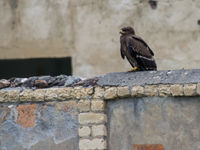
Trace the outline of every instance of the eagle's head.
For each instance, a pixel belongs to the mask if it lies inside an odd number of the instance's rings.
[[[131,34],[135,35],[135,32],[133,28],[129,26],[127,27],[125,27],[121,28],[120,33],[120,34],[125,35]]]

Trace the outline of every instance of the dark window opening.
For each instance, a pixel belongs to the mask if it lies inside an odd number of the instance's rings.
[[[10,59],[0,60],[0,79],[8,79],[12,77],[21,77],[40,76],[48,75],[55,76],[62,74],[67,75],[72,75],[72,68],[71,57],[65,57],[63,58],[42,58],[22,59]]]

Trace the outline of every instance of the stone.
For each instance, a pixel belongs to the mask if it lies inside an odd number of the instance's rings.
[[[3,88],[9,87],[10,86],[10,82],[8,80],[2,79],[0,81],[0,89]]]
[[[86,126],[82,126],[84,127],[79,127],[78,133],[79,135],[79,137],[89,137],[91,133],[91,131],[90,127]]]
[[[197,94],[200,95],[200,83],[198,83],[197,86]]]
[[[46,91],[45,96],[45,100],[57,100],[58,96],[57,95],[58,88],[48,88]]]
[[[96,86],[99,79],[99,77],[92,77],[94,78],[89,78],[81,81],[72,85],[73,86],[78,86],[76,85],[86,87],[92,86]]]
[[[183,96],[183,85],[179,84],[175,84],[170,86],[172,96]]]
[[[117,93],[118,97],[122,98],[130,96],[129,87],[127,86],[123,87],[118,87],[117,89]]]
[[[144,96],[144,87],[140,86],[134,86],[133,88],[132,86],[131,95],[134,96],[139,97]]]
[[[46,90],[44,89],[38,89],[34,90],[26,89],[27,90],[23,90],[19,95],[19,100],[22,101],[44,101]]]
[[[80,86],[76,87],[74,87],[71,92],[71,96],[75,99],[80,99],[82,96],[82,91],[81,93],[82,87]]]
[[[102,136],[107,136],[107,130],[105,125],[93,125],[92,128],[92,135],[93,137]]]
[[[84,124],[97,123],[103,123],[107,122],[107,117],[106,115],[102,113],[97,113],[90,112],[86,113],[80,113],[78,119],[80,124]]]
[[[44,89],[35,89],[37,90],[33,90],[30,94],[31,94],[31,100],[34,101],[44,101],[45,97],[46,90]]]
[[[161,84],[161,86],[160,84],[158,88],[159,96],[164,97],[170,96],[171,95],[170,86],[171,85],[165,85]]]
[[[105,102],[102,100],[95,100],[97,99],[91,101],[91,110],[94,111],[104,111],[105,107]]]
[[[19,89],[14,89],[10,90],[0,90],[0,102],[15,102],[19,101],[19,97],[20,91]]]
[[[77,83],[82,80],[78,77],[76,76],[67,76],[67,80],[65,80],[65,82],[64,86],[69,86],[73,84]]]
[[[78,109],[81,113],[82,112],[90,111],[90,100],[80,100],[78,103]]]
[[[55,91],[57,95],[57,99],[60,100],[67,100],[71,98],[71,92],[72,88],[71,87],[67,87],[65,88],[57,88],[57,90],[55,90]]]
[[[98,99],[98,98],[102,98],[104,95],[104,88],[100,87],[95,87],[95,90],[93,98]]]
[[[86,98],[93,94],[93,87],[88,87],[86,88],[82,88],[81,91],[81,98]]]
[[[37,109],[38,105],[36,104],[28,104],[24,105],[20,105],[16,108],[18,112],[18,116],[17,123],[18,124],[25,128],[32,127],[35,125],[35,110]]]
[[[158,88],[157,87],[159,86],[155,85],[146,85],[144,89],[145,95],[146,96],[158,96]]]
[[[0,126],[4,121],[8,120],[8,117],[10,113],[10,110],[8,106],[1,105],[0,108]]]
[[[38,79],[38,77],[32,76],[34,77],[24,78],[16,78],[14,81],[15,86],[17,86],[30,87],[28,88],[34,87],[34,81]]]
[[[100,138],[96,138],[91,140],[89,139],[80,139],[79,144],[79,149],[82,150],[99,150],[106,149],[107,145],[106,141],[104,140],[106,139]]]
[[[111,88],[108,87],[105,91],[104,98],[107,99],[115,99],[117,96],[117,88],[115,87],[109,87]]]
[[[187,96],[195,96],[196,95],[196,91],[197,85],[195,84],[184,84],[183,91],[184,89],[184,95]]]
[[[36,86],[38,88],[44,88],[48,87],[48,83],[44,80],[35,80],[34,82],[34,86]]]
[[[32,101],[32,94],[33,90],[27,89],[25,90],[23,90],[19,95],[20,102],[21,101]]]

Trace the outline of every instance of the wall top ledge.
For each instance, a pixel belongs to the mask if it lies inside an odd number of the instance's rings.
[[[151,71],[131,72],[121,72],[109,73],[99,78],[99,81],[96,83],[100,86],[132,86],[139,85],[143,86],[143,85],[162,84],[176,84],[195,83],[200,83],[200,69],[187,70],[181,69],[183,70],[173,70],[155,71]]]
[[[92,87],[101,86],[99,87],[113,86],[117,87],[118,86],[126,86],[130,87],[135,86],[154,85],[165,84],[181,84],[200,83],[200,69],[186,70],[181,69],[183,70],[172,70],[156,71],[152,71],[130,72],[116,72],[110,73],[96,77],[83,80],[80,77],[62,75],[53,77],[49,76],[43,76],[24,78],[14,78],[8,80],[2,79],[0,81],[0,90],[2,89],[9,90],[16,89],[16,88],[21,90],[28,89],[37,89],[46,88],[44,89],[55,87],[55,88],[62,87],[60,88],[67,87],[75,87],[79,86],[86,87]]]
[[[200,96],[200,70],[174,70],[170,71],[160,71],[132,72],[110,73],[103,76],[93,78],[84,80],[77,80],[74,84],[67,86],[64,85],[60,86],[59,81],[57,86],[43,88],[31,87],[25,87],[21,86],[12,87],[8,87],[0,90],[0,102],[40,102],[44,101],[67,100],[77,100],[100,99],[109,100],[121,98],[126,97],[149,97],[158,96],[162,97],[175,96]],[[37,81],[32,79],[33,77],[25,80],[33,82]],[[47,82],[49,78],[45,77],[46,80],[41,80]],[[65,80],[61,80],[63,84]]]

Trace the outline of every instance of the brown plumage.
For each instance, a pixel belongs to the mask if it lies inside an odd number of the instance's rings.
[[[132,27],[125,27],[120,30],[121,35],[120,37],[120,41],[121,47],[120,46],[121,56],[124,60],[125,56],[134,69],[131,71],[139,70],[137,71],[153,70],[157,70],[157,66],[155,61],[153,57],[154,55],[153,51],[150,48],[144,40],[134,34],[136,33]]]

